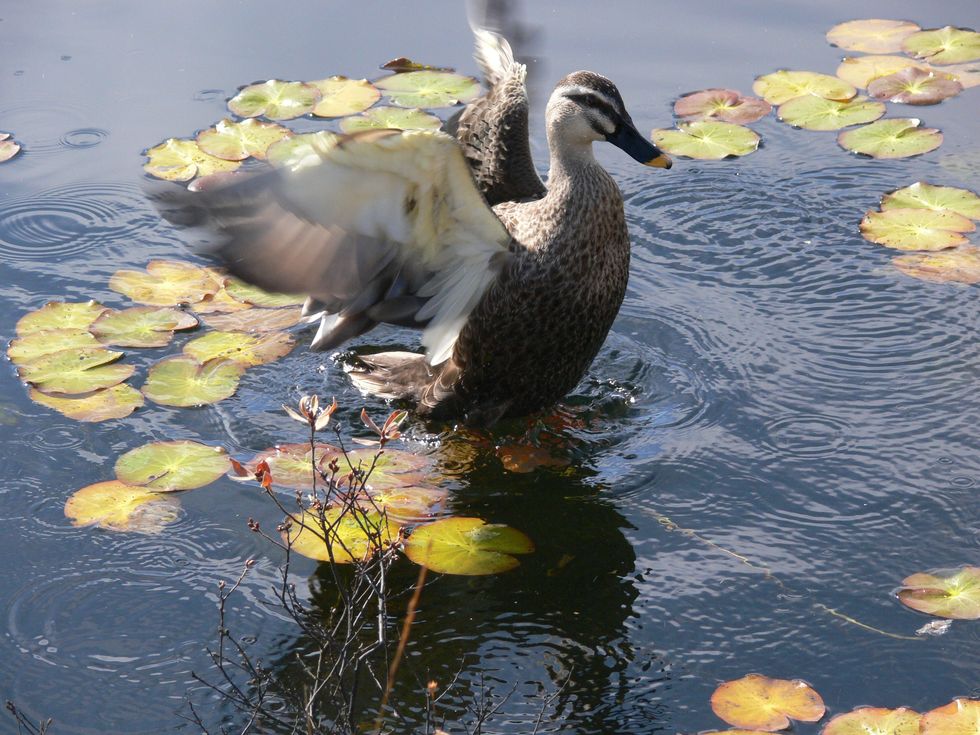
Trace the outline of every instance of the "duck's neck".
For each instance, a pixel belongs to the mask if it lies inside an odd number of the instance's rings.
[[[597,176],[604,178],[606,174],[594,157],[591,141],[568,140],[559,136],[549,135],[550,165],[547,183],[549,194],[564,195],[579,181],[585,181]]]

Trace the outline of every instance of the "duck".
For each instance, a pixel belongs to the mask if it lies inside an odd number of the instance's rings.
[[[411,403],[420,419],[460,421],[471,426],[490,426],[504,418],[525,416],[554,406],[578,384],[600,349],[625,297],[630,261],[630,241],[621,192],[612,177],[594,157],[593,144],[609,142],[646,167],[670,169],[670,158],[637,130],[613,81],[592,71],[575,71],[559,80],[549,98],[545,116],[550,162],[546,183],[535,173],[528,140],[526,68],[515,60],[507,40],[491,31],[478,31],[476,55],[490,90],[484,99],[462,111],[452,135],[444,131],[377,130],[320,140],[281,167],[253,174],[212,175],[155,203],[165,218],[195,232],[197,240],[235,276],[267,290],[308,295],[303,315],[318,326],[310,349],[334,350],[382,323],[420,330],[423,351],[357,352],[347,375],[364,394]]]

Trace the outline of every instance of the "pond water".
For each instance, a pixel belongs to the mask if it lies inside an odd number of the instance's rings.
[[[670,172],[642,168],[609,145],[597,152],[623,189],[634,248],[629,293],[606,346],[570,401],[593,416],[585,427],[565,430],[573,464],[562,471],[507,472],[491,452],[468,461],[448,479],[453,511],[518,527],[538,548],[516,571],[485,579],[433,575],[425,588],[396,696],[409,723],[417,715],[424,681],[457,681],[446,708],[452,715],[485,686],[511,695],[485,732],[529,733],[545,698],[554,695],[539,731],[578,733],[674,733],[722,727],[707,705],[717,683],[754,671],[812,682],[835,714],[865,704],[927,711],[957,696],[980,696],[980,625],[962,621],[942,637],[914,637],[927,618],[903,608],[890,593],[911,572],[980,562],[978,288],[912,280],[891,267],[892,252],[862,240],[856,225],[883,193],[918,180],[980,189],[980,90],[907,113],[946,133],[943,147],[925,156],[891,162],[860,159],[838,149],[833,134],[797,131],[769,117],[756,125],[764,147],[744,159],[711,164],[678,159]],[[293,624],[268,609],[280,555],[245,527],[249,515],[273,527],[278,514],[256,489],[224,480],[183,496],[180,520],[157,536],[72,528],[62,513],[65,499],[79,487],[110,478],[116,456],[149,440],[183,438],[224,445],[237,458],[302,435],[278,407],[307,392],[338,396],[345,432],[359,432],[360,396],[328,358],[299,348],[282,361],[249,371],[235,397],[197,411],[148,405],[127,419],[92,425],[74,422],[31,402],[8,362],[0,388],[5,483],[0,486],[4,571],[0,594],[0,693],[34,718],[54,717],[56,733],[158,733],[193,729],[182,719],[189,696],[213,719],[222,713],[190,675],[210,671],[205,647],[215,642],[215,583],[235,578],[249,557],[258,561],[229,612],[229,628],[275,666],[304,644]],[[25,151],[0,169],[0,335],[9,340],[20,315],[51,300],[96,299],[112,307],[127,304],[106,286],[111,273],[161,257],[191,258],[178,233],[160,221],[139,190],[141,151],[169,136],[186,136],[220,119],[235,88],[256,79],[377,76],[377,65],[399,54],[475,73],[465,13],[460,3],[195,2],[44,1],[6,3],[0,12],[0,129],[13,132]],[[532,69],[534,149],[542,172],[547,168],[541,112],[551,84],[570,70],[590,68],[615,80],[640,131],[672,125],[671,102],[687,90],[728,86],[748,92],[755,76],[785,67],[833,73],[842,53],[822,38],[832,24],[855,17],[911,18],[924,26],[980,26],[976,0],[791,3],[593,2],[510,4]],[[441,437],[412,424],[407,448],[438,453]],[[300,587],[330,574],[310,560],[293,566]],[[417,569],[404,559],[393,570],[396,585],[410,586]],[[406,334],[393,329],[371,334],[373,344],[404,343]],[[134,354],[141,375],[160,351]]]

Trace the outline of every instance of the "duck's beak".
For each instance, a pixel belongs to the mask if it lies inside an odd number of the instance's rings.
[[[647,166],[669,169],[672,164],[671,159],[651,142],[642,136],[630,122],[622,121],[615,132],[606,136],[607,141],[620,148],[633,158]]]

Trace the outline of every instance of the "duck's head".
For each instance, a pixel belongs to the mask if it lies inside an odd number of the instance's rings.
[[[569,151],[591,151],[591,143],[605,140],[620,148],[636,160],[648,166],[671,168],[670,158],[638,132],[615,85],[607,78],[589,71],[576,71],[559,81],[549,100],[546,113],[548,136],[553,149]]]

